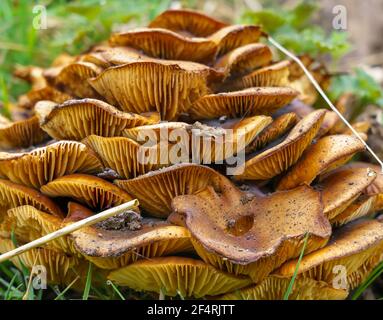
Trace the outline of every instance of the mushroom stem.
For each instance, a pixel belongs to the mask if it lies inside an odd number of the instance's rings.
[[[96,223],[104,220],[113,216],[131,209],[139,205],[139,201],[136,199],[130,201],[109,209],[87,218],[66,226],[63,228],[42,237],[26,244],[15,249],[0,255],[0,263],[10,259],[23,253],[27,251],[40,246],[44,244],[53,240],[71,233],[81,228],[92,225]]]

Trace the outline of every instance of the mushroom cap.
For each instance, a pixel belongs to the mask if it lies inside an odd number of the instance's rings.
[[[202,261],[189,258],[179,257],[160,257],[147,260],[140,260],[128,266],[111,272],[107,277],[118,285],[127,286],[135,290],[143,291],[162,292],[169,296],[175,296],[178,294],[184,297],[192,297],[199,298],[208,295],[216,295],[232,291],[247,286],[252,281],[248,278],[231,275],[218,270]]]
[[[224,178],[219,173],[208,167],[190,163],[174,164],[169,167],[150,172],[133,179],[127,180],[115,180],[114,183],[121,188],[125,190],[134,197],[138,199],[141,207],[153,216],[166,218],[171,212],[171,201],[177,196],[187,194],[193,194],[209,185],[216,183],[216,179]]]
[[[278,87],[287,86],[289,83],[288,76],[289,78],[289,67],[290,61],[285,60],[257,69],[250,73],[244,76],[233,81],[232,85],[239,89],[242,89],[252,87]],[[290,90],[295,90],[294,88]]]
[[[147,56],[140,51],[129,47],[117,47],[103,46],[99,46],[94,48],[91,52],[81,56],[81,62],[87,62],[92,63],[98,66],[103,69],[110,67],[138,61],[141,60],[150,60],[151,58]]]
[[[60,70],[54,78],[53,82],[56,87],[61,90],[73,96],[84,98],[97,98],[98,96],[92,87],[88,84],[87,80],[96,76],[100,73],[102,69],[91,63],[79,61],[59,68]]]
[[[212,69],[202,65],[189,62],[182,62],[166,61],[140,61],[114,67],[110,67],[95,78],[89,80],[92,87],[112,105],[118,105],[122,110],[130,112],[141,113],[156,111],[160,113],[162,120],[175,120],[182,112],[187,112],[191,105],[195,100],[209,92],[207,85],[208,78],[212,75]],[[114,85],[117,83],[121,84],[118,86]]]
[[[278,109],[284,106],[290,102],[296,97],[297,93],[295,90],[285,87],[278,87],[274,88],[266,87],[260,87],[258,88],[249,88],[245,90],[206,95],[195,101],[189,110],[189,112],[193,119],[212,119],[224,116],[234,118],[246,116],[263,115],[269,115],[273,113]]]
[[[76,249],[90,261],[99,267],[105,269],[115,269],[124,267],[140,259],[150,259],[154,257],[172,255],[183,252],[188,252],[193,251],[188,230],[182,227],[172,225],[161,220],[145,218],[141,221],[142,227],[137,230],[107,230],[95,227],[86,227],[72,233],[71,237],[75,245]]]
[[[126,32],[118,33],[112,35],[109,41],[111,46],[127,46],[139,50],[152,57],[164,59],[179,60],[199,62],[207,62],[212,60],[217,50],[217,46],[215,42],[206,38],[191,38],[163,28],[137,28]]]
[[[274,275],[270,275],[258,284],[241,289],[234,292],[228,293],[217,298],[220,300],[284,300],[284,295],[288,288],[291,280],[290,278],[286,278]],[[318,281],[308,278],[303,278],[301,279],[296,279],[292,290],[289,296],[289,300],[343,300],[347,298],[348,294],[348,290],[337,289],[322,281]]]
[[[30,270],[35,266],[44,266],[46,269],[47,280],[49,284],[54,284],[67,286],[75,280],[75,278],[79,277],[78,281],[71,288],[82,290],[84,287],[88,267],[88,263],[84,260],[75,256],[71,256],[61,251],[44,247],[39,247],[27,251],[11,259],[10,260],[15,264],[17,268],[22,269],[26,268]],[[11,239],[0,238],[0,253],[4,253],[16,248]]]
[[[4,122],[0,124],[0,149],[5,150],[16,148],[27,148],[33,145],[39,144],[48,138],[47,134],[40,128],[38,118],[35,116],[24,120],[20,120],[15,122],[4,123]]]
[[[2,230],[8,232],[9,234],[13,231],[17,240],[23,243],[27,243],[56,231],[63,227],[63,220],[62,219],[42,211],[41,211],[30,205],[16,207],[8,210],[7,215],[1,225]],[[77,251],[73,249],[73,247],[67,236],[63,236],[49,242],[48,246],[53,249],[59,250],[72,255],[78,255]]]
[[[91,210],[86,207],[75,202],[69,201],[67,205],[68,209],[67,215],[63,221],[64,225],[65,224],[76,222],[82,220],[91,216],[94,214]]]
[[[165,11],[156,17],[149,25],[150,28],[162,28],[166,29],[183,34],[190,34],[191,36],[202,37],[206,37],[217,31],[222,28],[227,26],[227,24],[210,17],[202,13],[193,10],[177,9],[171,9]]]
[[[64,139],[81,140],[89,135],[94,134],[101,136],[119,136],[124,129],[149,124],[155,123],[159,121],[159,113],[150,113],[141,115],[123,112],[108,104],[102,101],[94,99],[83,99],[81,100],[69,100],[59,105],[37,104],[36,109],[37,115],[39,116],[42,129],[49,133],[50,136],[58,140]]]
[[[332,135],[330,136],[326,136],[320,139],[314,144],[310,146],[299,160],[280,181],[278,186],[278,190],[284,190],[292,188],[302,184],[310,184],[318,175],[323,174],[336,168],[347,162],[355,153],[363,151],[365,148],[364,144],[355,136],[345,135]]]
[[[289,131],[292,127],[296,125],[298,121],[298,117],[295,113],[291,112],[292,113],[287,113],[282,115],[278,117],[270,124],[259,133],[254,139],[246,148],[246,154],[251,153],[264,147],[271,142],[281,137]]]
[[[234,156],[244,149],[266,126],[272,122],[272,118],[265,116],[254,116],[252,117],[237,119],[231,119],[223,124],[217,125],[216,121],[212,121],[212,126],[202,124],[198,122],[194,123],[191,127],[192,140],[191,150],[193,157],[199,156],[198,160],[204,163],[219,163]]]
[[[165,161],[161,163],[161,154],[157,145],[151,147],[143,146],[131,139],[123,137],[102,137],[94,135],[91,135],[81,141],[92,149],[93,149],[102,161],[105,167],[110,168],[117,172],[122,177],[126,179],[133,178],[137,176],[160,168],[169,165],[169,159],[162,159]]]
[[[258,42],[258,41],[262,34],[261,28],[259,26],[251,25],[230,25],[220,29],[216,32],[214,34],[210,35],[208,39],[213,41],[217,45],[217,49],[215,55],[219,57],[236,48],[252,43]]]
[[[343,211],[332,219],[330,221],[332,226],[339,227],[357,219],[364,217],[374,212],[374,208],[376,200],[376,196],[361,195]]]
[[[365,162],[357,162],[353,162],[343,166],[335,170],[334,172],[346,170],[357,170],[360,168],[368,168],[376,172],[376,177],[372,183],[363,191],[363,194],[370,196],[375,198],[373,207],[371,210],[372,212],[379,211],[383,209],[383,175],[381,172],[381,166]]]
[[[132,198],[129,194],[115,185],[100,178],[91,175],[81,174],[71,174],[56,179],[41,187],[41,192],[50,197],[70,197],[81,203],[85,204],[91,208],[96,209],[101,211],[130,201]]]
[[[34,89],[30,90],[27,94],[20,96],[18,100],[18,105],[23,108],[29,109],[33,109],[33,108],[38,101],[46,100],[51,101],[58,103],[62,103],[67,100],[72,99],[72,96],[60,91],[53,87],[48,85],[44,87],[39,89]]]
[[[316,139],[325,135],[334,128],[340,119],[338,115],[333,111],[329,111],[327,110],[320,129],[318,133]]]
[[[244,171],[242,167],[237,168],[237,174],[233,174],[235,179],[262,180],[266,180],[276,176],[286,170],[297,162],[305,150],[310,144],[316,135],[320,127],[326,111],[322,109],[320,109],[309,114],[297,123],[284,140],[280,143],[270,148],[266,148],[263,152],[262,150],[253,157],[246,161]]]
[[[358,166],[367,166],[371,168],[377,173],[377,177],[371,185],[366,189],[365,193],[368,195],[375,195],[376,197],[375,201],[374,202],[374,211],[379,211],[383,209],[383,175],[381,171],[381,167],[380,166],[368,163],[362,163],[358,162],[353,164],[353,165]]]
[[[324,207],[324,214],[331,220],[341,213],[352,203],[356,200],[369,185],[371,185],[376,178],[377,174],[369,168],[350,168],[329,173],[316,187],[322,192],[322,199]]]
[[[94,152],[85,145],[79,142],[71,141],[60,141],[28,152],[20,153],[12,153],[0,152],[0,176],[5,177],[14,182],[38,189],[43,185],[61,176],[76,172],[87,173],[96,173],[102,171],[102,164]]]
[[[192,236],[193,245],[202,259],[220,269],[237,274],[249,274],[254,282],[259,282],[273,270],[289,259],[298,256],[301,250],[306,233],[310,234],[306,252],[310,252],[325,245],[331,233],[331,227],[324,215],[319,192],[315,191],[309,187],[303,186],[287,192],[275,193],[269,196],[250,199],[228,182],[216,187],[217,191],[211,186],[193,195],[179,196],[173,200],[172,207],[176,213],[185,216],[185,224]]]
[[[237,48],[229,52],[217,60],[214,65],[214,69],[223,69],[227,77],[235,77],[249,73],[255,69],[268,65],[272,60],[272,53],[269,47],[264,44],[260,43],[252,43],[247,45]]]
[[[375,220],[365,220],[361,219],[350,223],[334,231],[333,235],[328,244],[323,248],[304,256],[299,265],[297,278],[310,278],[332,284],[334,279],[339,274],[333,271],[334,266],[344,266],[347,271],[347,288],[352,289],[358,286],[383,258],[383,224]],[[297,260],[291,260],[280,267],[274,274],[285,277],[291,277],[296,269]]]
[[[34,207],[42,211],[61,218],[63,214],[60,208],[50,199],[39,192],[31,188],[20,185],[7,180],[0,179],[0,221],[4,218],[8,210],[13,208],[25,205],[29,205]]]
[[[368,121],[358,121],[360,122],[356,122],[352,123],[352,127],[359,133],[362,133],[367,134],[371,126],[371,123]],[[352,135],[353,133],[350,128],[347,127],[342,133]]]
[[[183,130],[189,130],[190,125],[184,122],[175,122],[162,122],[155,124],[133,127],[135,128],[124,129],[122,133],[123,136],[131,139],[136,141],[140,143],[144,142],[147,137],[153,141],[158,141],[164,140],[168,141],[172,134],[173,130],[177,130],[179,133]],[[162,136],[165,135],[165,138]]]

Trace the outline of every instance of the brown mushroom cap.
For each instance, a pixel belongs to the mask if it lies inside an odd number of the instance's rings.
[[[288,76],[289,78],[289,66],[290,62],[286,60],[287,61],[281,61],[274,64],[257,69],[249,74],[246,75],[233,81],[232,85],[239,89],[242,89],[252,87],[270,87],[287,86],[289,83]]]
[[[76,222],[82,220],[91,216],[94,214],[90,209],[75,202],[69,201],[67,207],[68,205],[68,211],[67,215],[63,221],[64,225],[65,224]]]
[[[346,165],[335,170],[334,172],[346,170],[357,170],[360,168],[369,168],[377,173],[376,178],[362,193],[368,196],[375,198],[373,207],[371,210],[372,212],[379,211],[383,209],[383,175],[381,172],[381,167],[377,165],[365,162],[353,162]]]
[[[84,55],[80,58],[82,62],[89,62],[94,64],[98,66],[103,69],[110,67],[138,61],[141,60],[148,60],[153,59],[145,55],[141,51],[128,47],[119,47],[101,46],[96,47],[90,52]]]
[[[188,230],[182,227],[172,225],[161,220],[144,218],[141,223],[141,228],[137,230],[106,230],[101,228],[91,227],[84,228],[73,233],[71,236],[78,251],[86,257],[90,261],[99,267],[105,269],[115,269],[124,267],[140,259],[149,259],[160,256],[173,255],[182,252],[188,252],[193,251]]]
[[[8,210],[7,215],[1,225],[2,230],[8,232],[9,234],[13,231],[17,240],[23,243],[27,243],[56,231],[63,227],[63,220],[62,219],[37,209],[29,205],[24,205]],[[74,250],[72,244],[65,235],[49,242],[49,247],[70,254],[78,254],[76,250]]]
[[[257,154],[253,157],[246,161],[244,171],[242,172],[243,168],[239,167],[236,172],[239,174],[234,174],[234,179],[265,180],[274,177],[286,170],[297,162],[305,150],[310,144],[316,135],[320,127],[326,111],[321,109],[311,113],[298,122],[282,142]]]
[[[39,192],[31,188],[26,187],[22,185],[17,184],[7,180],[0,179],[0,221],[4,218],[8,210],[19,206],[28,205],[32,206],[42,211],[58,217],[63,217],[63,214],[60,208],[50,199]]]
[[[291,279],[274,275],[270,275],[263,280],[259,284],[245,288],[217,297],[220,300],[283,300],[285,293],[288,289]],[[289,300],[343,300],[347,298],[348,294],[348,290],[336,289],[325,282],[321,281],[317,281],[309,278],[303,278],[301,279],[296,279],[292,290],[289,296]]]
[[[4,122],[0,124],[0,149],[6,150],[16,148],[26,148],[41,143],[48,138],[47,134],[40,128],[38,119],[35,115],[29,119],[6,123]]]
[[[233,118],[258,115],[269,115],[290,102],[296,97],[297,93],[296,91],[289,88],[280,87],[276,88],[260,87],[258,88],[250,88],[239,91],[214,94],[206,95],[196,100],[189,110],[189,112],[193,119],[211,119],[218,118],[222,116],[227,116]]]
[[[84,99],[80,100],[69,100],[59,105],[51,105],[47,108],[47,104],[37,104],[36,111],[40,119],[42,129],[49,133],[49,135],[58,140],[64,139],[81,140],[89,135],[94,134],[101,136],[119,136],[124,129],[149,124],[155,123],[159,121],[159,113],[153,113],[140,115],[131,113],[122,112],[110,105],[102,101],[94,99]]]
[[[171,201],[177,196],[187,194],[192,194],[203,189],[208,185],[216,183],[216,179],[224,178],[219,173],[208,167],[195,164],[183,163],[185,164],[176,164],[166,168],[144,174],[134,179],[126,180],[115,180],[114,183],[121,188],[125,190],[134,197],[138,199],[142,208],[152,215],[158,217],[167,217],[171,212]]]
[[[18,105],[23,108],[32,109],[38,101],[46,100],[51,101],[58,103],[62,103],[67,100],[72,99],[72,96],[69,95],[56,89],[51,86],[46,86],[39,89],[33,89],[26,94],[19,97],[18,101]]]
[[[298,278],[309,278],[326,282],[332,285],[334,278],[339,273],[333,272],[335,266],[343,266],[347,272],[347,288],[352,289],[358,286],[383,258],[383,224],[375,220],[357,220],[346,225],[336,230],[328,244],[323,248],[304,256],[300,263],[298,270]],[[291,277],[296,269],[297,260],[293,260],[284,264],[274,274],[285,277]]]
[[[216,56],[219,57],[234,49],[248,44],[257,42],[262,34],[261,28],[259,26],[251,25],[232,25],[222,28],[213,34],[208,37],[208,39],[213,41],[217,46]]]
[[[242,75],[249,73],[255,69],[261,67],[268,65],[272,60],[272,53],[269,47],[264,44],[258,43],[252,43],[247,45],[237,48],[229,52],[217,60],[214,65],[214,69],[223,69],[227,77],[234,77]]]
[[[193,244],[197,252],[203,260],[220,269],[237,274],[248,274],[254,282],[259,282],[273,270],[289,259],[298,256],[301,250],[306,233],[310,234],[306,252],[310,252],[324,246],[331,233],[331,227],[324,215],[319,193],[309,187],[305,186],[286,192],[275,193],[269,196],[257,198],[250,200],[241,192],[232,185],[226,182],[218,187],[218,192],[211,186],[194,195],[180,196],[174,199],[172,205],[175,212],[185,216],[185,225],[191,232]]]
[[[97,77],[90,80],[89,81],[93,88],[111,104],[120,106],[122,110],[130,112],[141,113],[156,111],[160,113],[163,120],[175,120],[181,113],[186,112],[194,101],[200,97],[208,93],[207,81],[212,73],[211,69],[202,65],[189,62],[141,61],[109,68],[103,72]],[[117,87],[115,83],[121,84]]]
[[[327,111],[322,123],[322,125],[317,135],[317,138],[321,137],[327,134],[327,133],[333,129],[340,119],[337,114],[333,111]]]
[[[227,24],[212,18],[202,13],[192,10],[188,10],[172,9],[165,11],[156,17],[149,25],[150,28],[162,28],[166,29],[183,34],[187,33],[193,36],[200,37],[206,37],[217,31],[222,28],[227,26]]]
[[[349,160],[355,153],[363,151],[365,147],[363,143],[356,137],[348,135],[334,135],[323,137],[314,144],[310,146],[299,160],[281,180],[278,186],[278,190],[284,190],[292,188],[302,184],[309,184],[319,175],[334,169],[340,166]]]
[[[147,137],[154,141],[160,141],[164,139],[168,142],[168,137],[170,137],[173,130],[184,130],[186,131],[190,129],[190,125],[186,123],[182,122],[175,122],[163,122],[155,124],[133,127],[135,128],[124,129],[122,133],[123,136],[129,138],[138,142],[143,143]],[[161,132],[167,133],[167,137],[162,137]]]
[[[93,151],[83,144],[79,142],[69,141],[61,141],[39,148],[35,149],[29,152],[19,153],[0,153],[0,176],[5,177],[14,182],[38,189],[43,185],[61,176],[75,172],[90,173],[96,173],[102,171],[102,164]]]
[[[286,133],[294,126],[298,123],[298,117],[295,113],[291,112],[292,113],[287,113],[282,115],[278,117],[270,124],[257,135],[254,139],[246,148],[246,154],[251,153],[264,147],[269,143],[281,137]]]
[[[54,249],[38,247],[25,252],[10,260],[21,270],[24,268],[31,269],[35,266],[44,266],[46,269],[47,280],[49,284],[63,285],[65,287],[69,285],[75,278],[79,277],[78,281],[71,287],[75,289],[83,290],[88,268],[88,264],[86,261],[75,256],[71,256],[63,252]],[[16,249],[12,241],[8,239],[0,238],[0,253],[4,253],[14,249]]]
[[[109,41],[112,46],[128,46],[138,50],[142,50],[146,54],[153,57],[165,59],[190,61],[199,62],[206,62],[211,60],[214,56],[218,47],[215,42],[206,38],[190,38],[169,30],[160,28],[137,28],[126,32],[114,34],[111,37]]]
[[[322,192],[322,197],[325,215],[331,220],[344,211],[350,204],[356,200],[369,185],[371,185],[376,178],[377,174],[369,168],[354,168],[346,170],[346,169],[329,173],[316,187]]]
[[[84,98],[97,98],[98,96],[92,87],[88,84],[87,79],[95,77],[101,72],[102,69],[91,63],[81,61],[70,64],[58,69],[60,70],[54,78],[53,82],[56,87],[65,92],[73,96]]]
[[[128,179],[160,168],[170,164],[168,159],[163,159],[165,163],[162,163],[160,158],[161,154],[158,146],[156,145],[152,147],[143,146],[131,139],[123,137],[102,137],[94,135],[91,135],[81,141],[95,151],[100,158],[106,168],[110,168],[117,172],[122,177]]]
[[[249,285],[252,281],[248,278],[240,277],[228,274],[218,270],[202,261],[189,258],[179,257],[162,257],[148,260],[140,260],[126,267],[113,271],[109,274],[108,278],[119,285],[126,286],[136,290],[143,291],[162,292],[169,296],[175,296],[178,294],[184,297],[192,297],[199,298],[208,295],[216,295],[232,291]]]
[[[238,119],[231,119],[223,124],[218,124],[218,127],[216,121],[212,121],[211,126],[202,124],[198,122],[191,125],[191,132],[192,136],[190,140],[192,141],[191,150],[193,156],[199,155],[198,159],[204,163],[218,163],[237,154],[245,148],[266,126],[272,122],[272,118],[265,116],[255,116],[251,117]]]
[[[82,174],[71,174],[56,179],[41,187],[41,192],[50,197],[70,197],[94,209],[101,210],[113,207],[132,200],[132,197],[126,192],[113,184],[102,179],[94,176]]]
[[[332,219],[330,221],[332,226],[339,227],[348,223],[352,221],[360,218],[370,214],[374,212],[374,207],[376,199],[376,196],[361,195],[343,211]]]

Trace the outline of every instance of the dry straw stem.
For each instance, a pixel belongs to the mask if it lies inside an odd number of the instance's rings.
[[[104,220],[108,218],[131,209],[139,205],[138,199],[134,199],[119,206],[109,209],[97,214],[69,225],[61,229],[21,246],[2,255],[0,255],[0,263],[10,259],[23,253],[34,248],[39,247],[43,245],[48,242],[71,233],[81,228],[92,225],[96,223]]]

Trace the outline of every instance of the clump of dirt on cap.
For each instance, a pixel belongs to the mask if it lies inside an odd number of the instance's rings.
[[[97,227],[106,230],[119,230],[123,231],[126,230],[133,231],[138,230],[142,228],[142,217],[137,212],[129,210],[125,212],[121,213],[109,218],[96,224]]]

